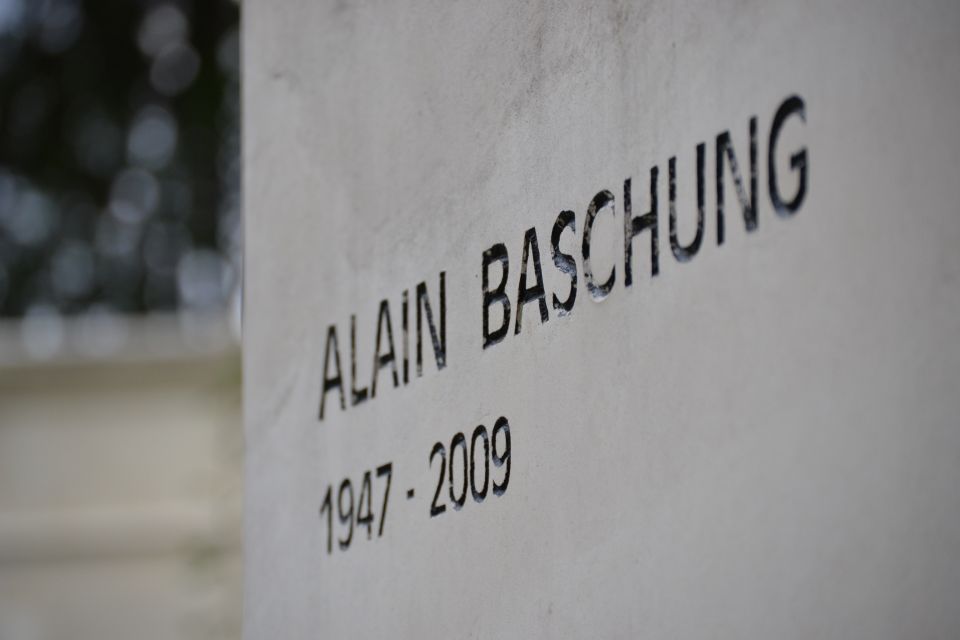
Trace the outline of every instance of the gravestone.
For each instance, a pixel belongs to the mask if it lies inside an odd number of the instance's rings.
[[[960,168],[960,5],[951,1],[853,2],[334,3],[253,0],[244,4],[244,146],[247,261],[244,316],[246,457],[246,638],[704,638],[945,638],[960,635]]]

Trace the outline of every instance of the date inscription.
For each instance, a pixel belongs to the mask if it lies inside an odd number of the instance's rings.
[[[436,441],[427,458],[428,468],[438,473],[435,488],[429,507],[429,517],[433,518],[447,511],[448,504],[455,511],[461,510],[467,502],[468,495],[477,503],[483,503],[489,495],[501,496],[506,493],[510,481],[512,460],[511,428],[507,417],[500,416],[490,430],[483,424],[477,426],[468,437],[464,432],[455,433],[448,444]],[[319,509],[320,522],[325,525],[326,553],[331,556],[336,548],[344,552],[365,532],[367,541],[382,537],[384,533],[394,469],[392,461],[360,474],[358,483],[348,477],[326,487]],[[406,490],[407,501],[413,500],[416,494],[414,488]]]

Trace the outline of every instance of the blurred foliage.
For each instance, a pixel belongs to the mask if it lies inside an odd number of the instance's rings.
[[[219,309],[236,302],[239,276],[239,7],[229,0],[0,0],[0,316]]]

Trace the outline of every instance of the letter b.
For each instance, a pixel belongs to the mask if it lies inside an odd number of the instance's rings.
[[[483,349],[487,348],[502,341],[508,332],[511,316],[511,307],[509,299],[505,292],[508,277],[509,261],[507,249],[504,244],[498,243],[483,252],[482,269],[483,315],[482,321],[483,329]],[[491,332],[489,325],[489,314],[490,306],[495,303],[501,303],[503,310],[502,326]],[[496,261],[500,262],[502,267],[500,282],[492,291],[489,285],[489,265]]]

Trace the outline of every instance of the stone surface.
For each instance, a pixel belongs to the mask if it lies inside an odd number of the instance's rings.
[[[489,3],[330,3],[253,0],[244,4],[245,309],[246,519],[245,636],[249,639],[339,637],[944,638],[960,634],[960,339],[960,211],[955,190],[959,168],[960,6],[953,2]],[[358,387],[370,389],[379,306],[386,299],[399,359],[403,295],[408,290],[411,335],[416,285],[424,281],[436,316],[441,270],[445,273],[446,367],[439,371],[427,338],[423,375],[394,388],[389,364],[379,371],[376,397],[350,406],[350,322],[355,315]],[[511,474],[506,493],[453,509],[447,476],[440,490],[445,513],[429,515],[439,473],[435,442],[459,465],[455,434],[493,426],[500,415],[510,420]],[[728,163],[725,168],[725,242],[717,243],[716,136],[728,130],[741,175],[749,174],[749,130],[757,117],[757,228],[747,233]],[[483,252],[499,242],[509,251],[508,293],[514,315],[504,341],[483,349]],[[770,199],[768,156],[774,113],[792,95],[803,99],[805,123],[795,113],[784,124],[773,161],[784,198],[796,193],[799,171],[789,165],[791,153],[806,149],[807,193],[793,216],[778,216]],[[652,166],[658,167],[659,275],[650,277],[649,230],[633,238],[632,287],[624,286],[624,180],[631,178],[633,216],[647,212]],[[702,244],[690,262],[678,262],[670,250],[668,161],[676,156],[678,238],[687,244],[696,232],[696,144],[705,143],[705,220]],[[525,233],[534,227],[538,237],[549,321],[541,324],[537,301],[525,305],[520,334],[513,333]],[[374,532],[358,525],[346,550],[336,500],[346,478],[359,496],[366,471],[372,472]],[[565,298],[570,281],[551,259],[551,229],[563,209],[576,215],[576,234],[566,228],[559,247],[574,257],[580,280],[575,307],[561,318],[551,300]],[[616,267],[614,286],[601,301],[587,291],[581,245],[590,201],[605,189],[615,198],[592,225],[591,262],[598,284]],[[318,419],[330,325],[335,325],[347,407],[340,409],[338,388],[327,390],[324,420]],[[378,536],[384,480],[375,469],[391,462],[392,483],[382,536]],[[494,264],[488,287],[500,281]]]

